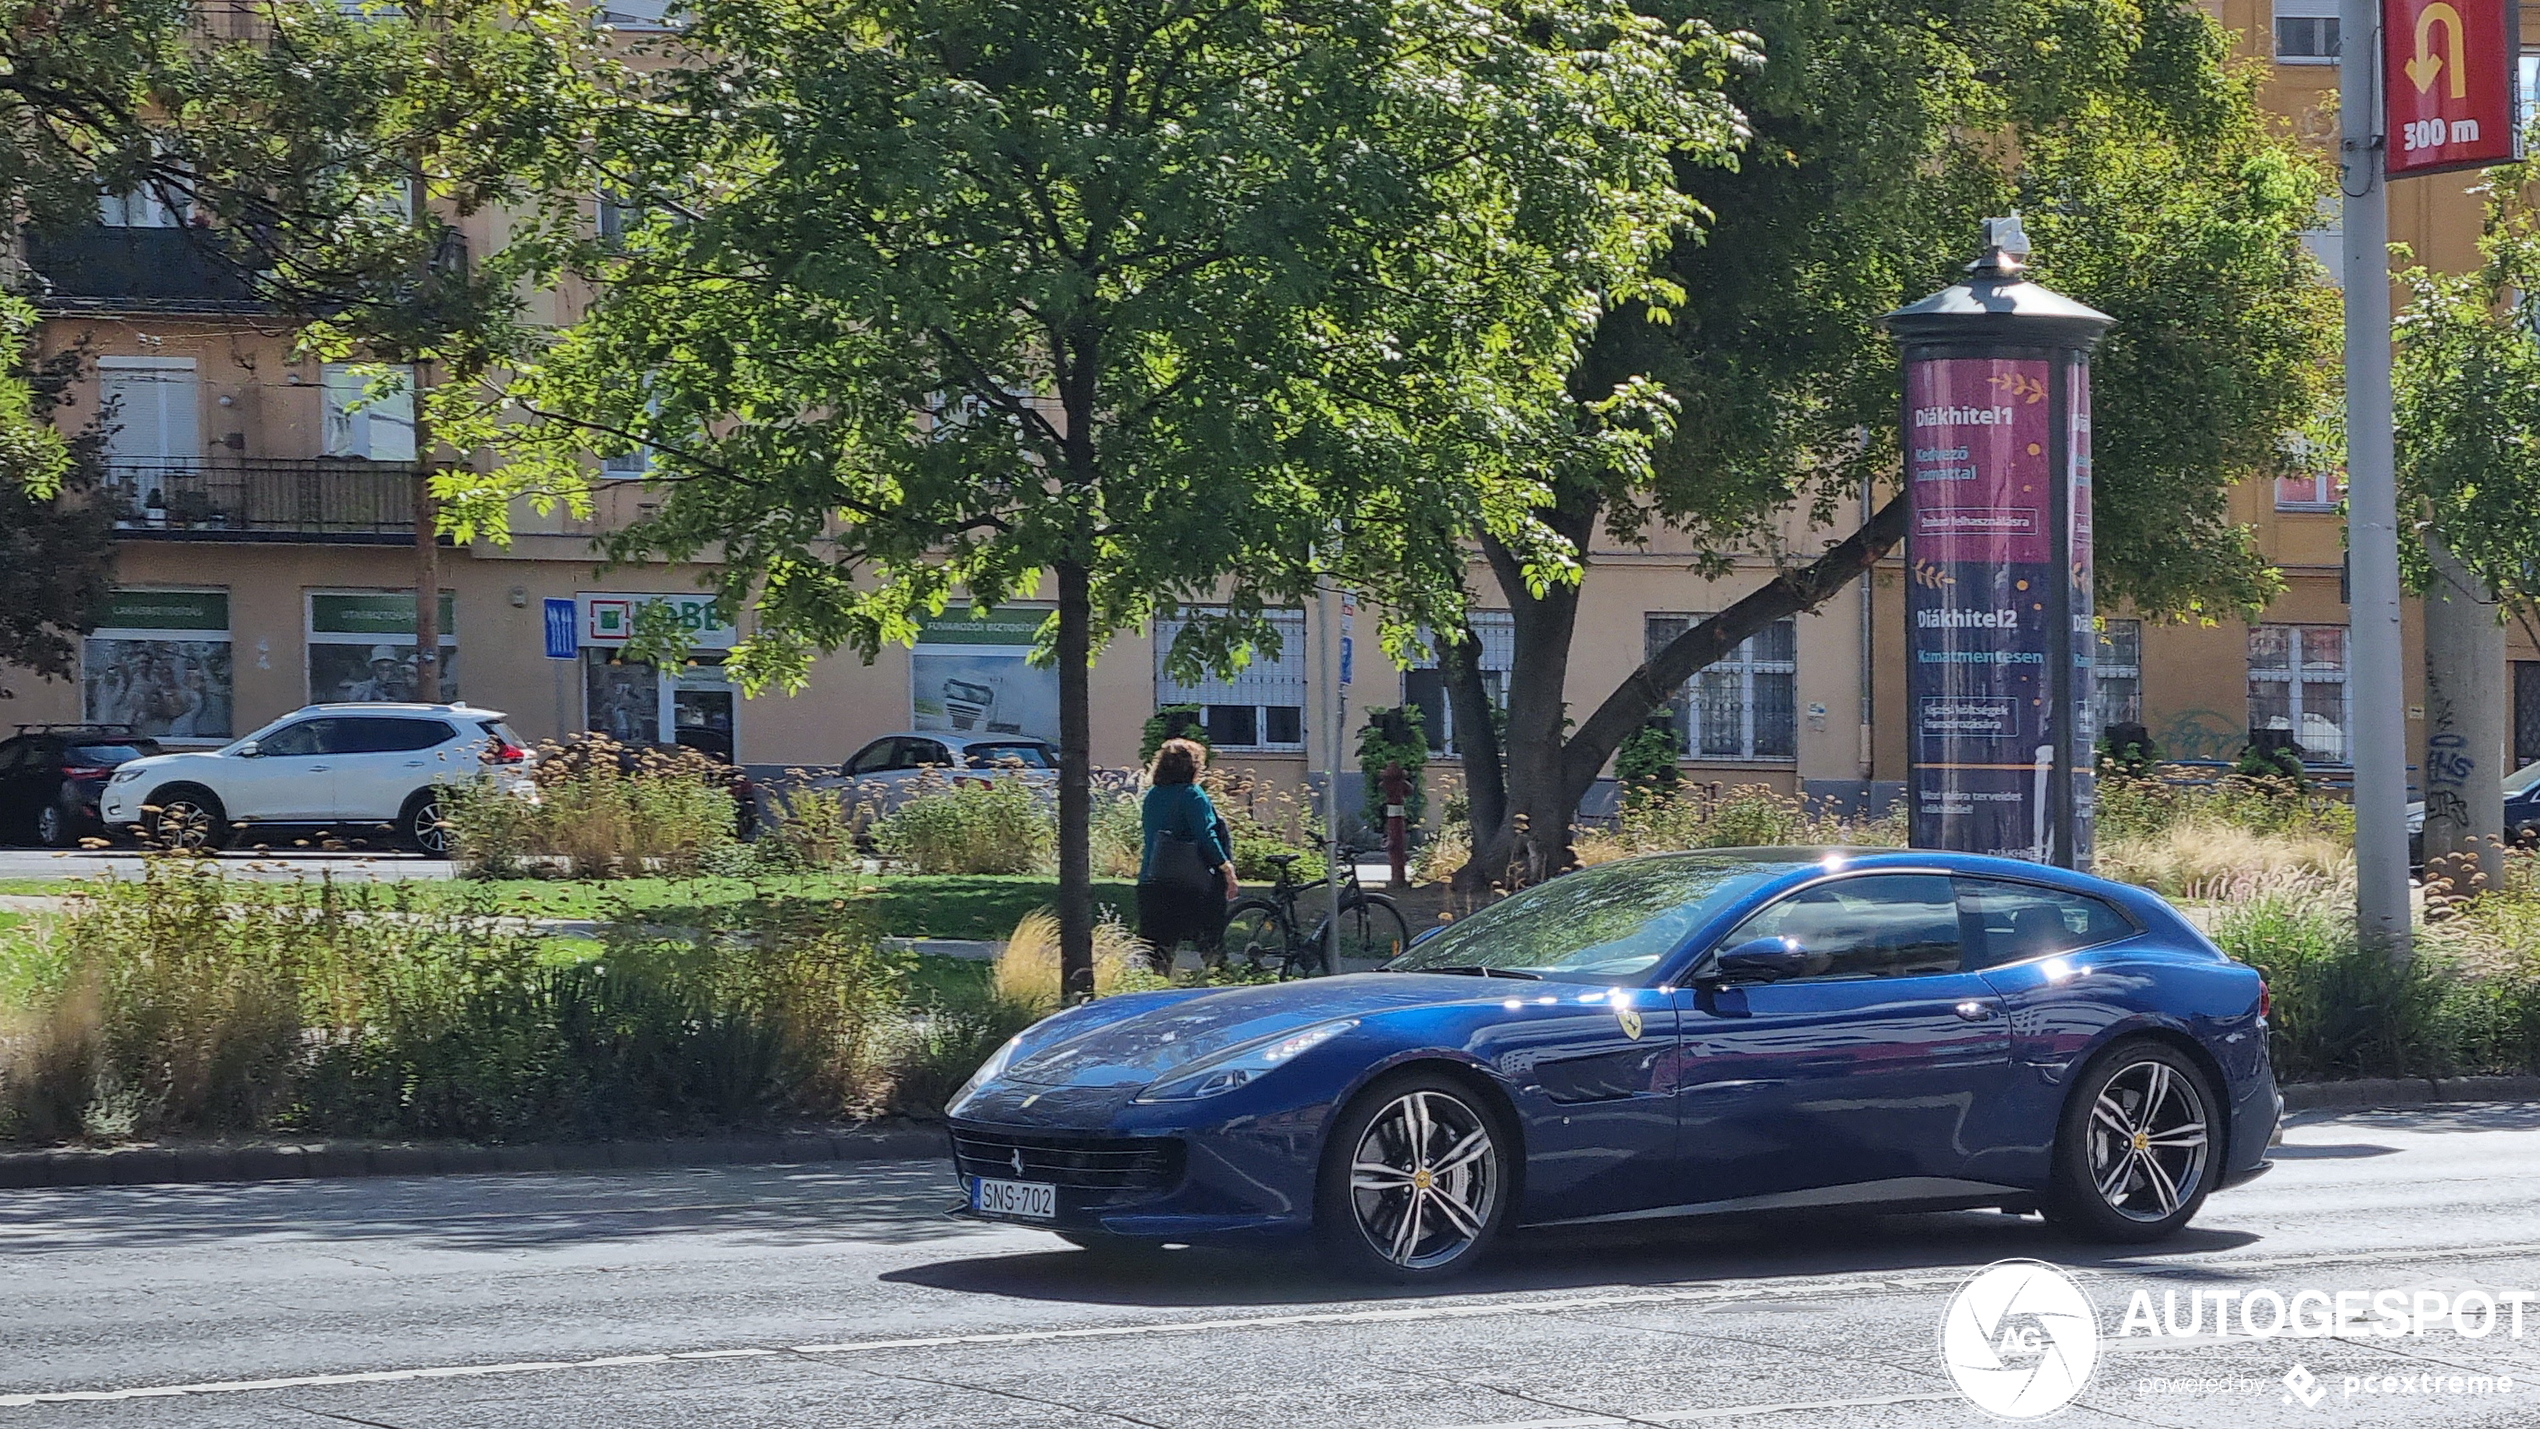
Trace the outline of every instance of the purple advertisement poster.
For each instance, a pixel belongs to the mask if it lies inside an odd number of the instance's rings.
[[[2052,628],[2060,581],[2078,597],[2072,608],[2075,704],[2087,709],[2091,632],[2087,530],[2087,407],[2075,404],[2064,438],[2071,443],[2075,519],[2070,565],[2059,556],[2053,494],[2056,363],[2048,358],[1949,358],[1910,361],[1906,373],[1906,456],[1913,503],[1907,551],[1911,834],[1914,845],[2042,860],[2048,856],[2055,697]],[[2087,772],[2076,774],[2077,824],[2087,823]],[[2092,757],[2087,743],[2075,743],[2075,764],[2085,772]],[[2088,838],[2077,837],[2075,853],[2086,861]]]

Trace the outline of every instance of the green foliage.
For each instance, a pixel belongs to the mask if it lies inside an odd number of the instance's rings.
[[[923,874],[1020,874],[1046,871],[1055,845],[1055,826],[1043,796],[1018,779],[956,781],[948,787],[920,787],[918,794],[874,823],[871,834],[876,850],[912,872]]]
[[[94,424],[74,439],[66,439],[53,421],[81,359],[76,349],[40,360],[31,355],[36,313],[23,299],[0,291],[0,669],[14,667],[57,679],[77,674],[77,637],[92,628],[108,596],[115,560],[112,507],[98,483],[103,430]]]
[[[1580,838],[1577,855],[1584,862],[1688,849],[1836,845],[1902,846],[1906,840],[1902,810],[1882,819],[1862,819],[1843,814],[1824,801],[1782,793],[1766,785],[1740,785],[1717,794],[1686,790],[1671,798],[1652,798],[1627,805],[1613,831]]]
[[[2183,823],[2204,822],[2257,834],[2315,837],[2350,843],[2355,829],[2352,804],[2280,776],[2233,774],[2204,784],[2157,777],[2102,781],[2096,801],[2096,826],[2101,842],[2153,836]]]
[[[1424,713],[1415,705],[1369,708],[1359,736],[1358,757],[1364,784],[1363,817],[1369,828],[1380,833],[1385,827],[1386,799],[1382,780],[1388,766],[1399,764],[1409,781],[1409,794],[1404,801],[1406,823],[1415,830],[1425,819],[1426,793],[1423,775],[1428,752]]]
[[[1623,786],[1626,801],[1635,805],[1672,796],[1681,776],[1680,753],[1671,722],[1658,720],[1645,725],[1624,740],[1615,757],[1616,776]]]
[[[1210,747],[1204,720],[1204,708],[1196,703],[1159,706],[1142,727],[1138,763],[1142,768],[1149,765],[1164,742],[1177,737],[1193,741],[1204,747]]]
[[[2244,746],[2234,760],[2232,775],[2238,779],[2271,781],[2288,785],[2298,790],[2309,787],[2306,771],[2297,753],[2286,747],[2266,747],[2253,742]]]
[[[620,745],[603,734],[541,744],[532,770],[538,798],[526,800],[487,773],[447,785],[447,813],[458,864],[476,877],[508,877],[556,864],[575,878],[614,878],[654,873],[676,876],[695,873],[737,848],[736,807],[727,769],[692,749]]]
[[[2528,626],[2540,612],[2540,577],[2528,554],[2540,545],[2540,341],[2533,324],[2540,311],[2540,215],[2531,192],[2536,170],[2528,162],[2489,170],[2480,189],[2486,202],[2478,269],[2453,275],[2413,266],[2401,276],[2412,297],[2397,323],[2394,373],[2401,507],[2425,513],[2428,534]],[[2436,577],[2421,546],[2402,541],[2403,554],[2419,589]]]
[[[2153,778],[2160,755],[2157,744],[2147,739],[2127,739],[2121,745],[2113,733],[2103,733],[2097,742],[2096,752],[2099,781],[2103,787],[2114,782],[2135,781]]]

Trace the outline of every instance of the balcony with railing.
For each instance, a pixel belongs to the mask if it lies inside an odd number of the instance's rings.
[[[220,252],[216,231],[177,226],[117,227],[97,225],[63,231],[28,230],[25,235],[25,262],[37,279],[36,301],[45,308],[62,311],[261,312],[268,309],[252,295],[237,266]]]
[[[106,488],[122,508],[117,525],[119,538],[231,542],[306,542],[391,545],[412,545],[415,483],[422,470],[419,464],[346,458],[278,459],[235,458],[216,462],[109,461]]]

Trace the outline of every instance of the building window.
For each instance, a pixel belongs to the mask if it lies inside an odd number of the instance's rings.
[[[2337,0],[2276,0],[2274,11],[2275,56],[2279,63],[2306,64],[2326,64],[2335,62],[2341,54],[2339,8]]]
[[[415,596],[409,591],[313,591],[308,594],[307,665],[310,702],[443,702],[458,698],[454,595],[443,590],[439,608],[439,688],[437,692],[419,690],[415,640]]]
[[[2279,511],[2332,511],[2343,501],[2345,494],[2345,477],[2343,469],[2325,466],[2308,437],[2298,432],[2289,432],[2279,441],[2279,449],[2286,461],[2288,470],[2276,479],[2275,504]]]
[[[228,597],[224,589],[121,589],[113,590],[102,622],[82,643],[83,715],[90,722],[130,726],[137,735],[173,741],[227,739],[234,733],[234,694]]]
[[[2098,637],[2094,670],[2094,688],[2099,728],[2103,731],[2117,724],[2141,724],[2141,621],[2128,619],[2107,619]]]
[[[412,366],[328,363],[322,366],[324,413],[324,455],[390,462],[411,462],[417,459],[414,402],[414,372]]]
[[[171,228],[180,226],[177,212],[156,190],[145,187],[128,191],[100,193],[99,216],[102,225],[111,228]]]
[[[1256,647],[1250,663],[1229,681],[1210,676],[1198,683],[1185,684],[1173,678],[1165,666],[1174,642],[1189,620],[1158,620],[1154,633],[1156,660],[1155,689],[1157,706],[1188,704],[1201,706],[1203,724],[1212,748],[1223,750],[1298,751],[1304,749],[1308,646],[1302,611],[1272,611],[1266,617],[1279,635],[1280,649],[1275,657]]]
[[[1463,752],[1458,740],[1445,673],[1433,654],[1403,672],[1404,703],[1421,710],[1428,747],[1434,752]],[[1479,642],[1480,675],[1485,692],[1493,708],[1504,710],[1508,676],[1513,663],[1513,615],[1505,611],[1476,610],[1468,612],[1467,622]],[[1424,644],[1431,639],[1424,633]]]
[[[1669,702],[1681,752],[1692,758],[1785,759],[1795,756],[1795,618],[1785,618],[1767,626],[1721,660],[1696,674]],[[1645,618],[1645,654],[1651,656],[1708,616],[1652,614]]]
[[[2348,763],[2347,630],[2342,626],[2310,625],[2260,625],[2251,628],[2248,647],[2249,729],[2288,731],[2305,761],[2327,764]]]

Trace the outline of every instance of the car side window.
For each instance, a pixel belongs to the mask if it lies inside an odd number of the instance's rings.
[[[321,718],[308,720],[287,726],[259,739],[257,743],[257,754],[264,756],[302,756],[340,752],[334,747],[335,727],[342,721]]]
[[[1956,881],[1969,945],[1969,968],[1986,968],[2094,946],[2134,935],[2137,927],[2111,904],[2092,896],[2035,885],[1989,879],[1961,878]]]
[[[896,763],[895,758],[903,741],[896,738],[884,738],[872,742],[850,759],[844,771],[851,776],[874,774],[903,766]]]
[[[1960,919],[1955,893],[1947,876],[1932,874],[1867,874],[1816,885],[1786,897],[1746,919],[1720,946],[1729,949],[1760,938],[1783,938],[1811,956],[1802,978],[1813,980],[1884,978],[1958,972],[1962,964]]]
[[[450,726],[444,721],[390,717],[360,716],[335,721],[339,728],[327,751],[331,753],[392,753],[425,750],[446,741],[452,734]]]
[[[952,767],[954,760],[944,745],[930,740],[911,739],[903,741],[902,759],[899,767],[914,768],[930,766]]]

